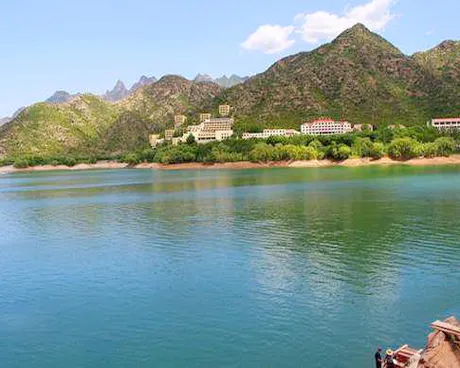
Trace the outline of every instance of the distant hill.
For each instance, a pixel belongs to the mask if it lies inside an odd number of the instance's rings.
[[[134,83],[130,90],[129,89],[129,94],[133,94],[134,93],[140,88],[145,86],[150,85],[158,81],[156,77],[147,77],[143,75],[144,76],[141,76],[138,82]]]
[[[45,101],[46,102],[55,104],[64,103],[70,101],[70,100],[79,95],[74,95],[69,93],[65,91],[56,91],[52,96]]]
[[[118,80],[115,85],[111,90],[106,91],[106,93],[101,97],[105,100],[114,102],[119,101],[123,99],[129,95],[129,91],[126,87],[124,83],[122,81]]]
[[[8,117],[4,117],[6,118],[0,118],[0,126],[5,124],[12,120],[12,118]]]
[[[225,75],[219,78],[214,79],[214,78],[207,74],[199,74],[195,77],[194,81],[197,82],[210,82],[215,83],[224,88],[230,88],[244,82],[250,78],[248,77],[242,77],[235,75],[234,74],[229,77],[225,76]]]

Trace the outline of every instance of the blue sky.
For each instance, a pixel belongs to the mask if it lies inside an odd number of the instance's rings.
[[[279,58],[300,51],[309,50],[327,41],[356,20],[361,21],[391,41],[407,54],[433,47],[445,39],[460,39],[458,20],[460,1],[456,0],[282,0],[236,0],[225,2],[206,0],[170,0],[166,1],[146,0],[81,0],[72,2],[49,0],[17,0],[0,2],[0,117],[10,115],[18,108],[47,98],[56,90],[102,93],[120,79],[129,86],[143,74],[157,77],[172,73],[191,78],[200,72],[217,76],[234,73],[241,75],[255,74],[264,70]]]

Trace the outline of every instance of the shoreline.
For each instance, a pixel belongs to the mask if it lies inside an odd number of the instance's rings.
[[[78,164],[71,167],[63,165],[51,166],[53,165],[34,166],[26,168],[16,168],[12,165],[0,167],[0,174],[5,174],[25,172],[68,171],[97,170],[124,169],[129,169],[172,170],[191,170],[248,169],[279,168],[307,168],[330,167],[347,167],[352,168],[356,167],[406,165],[409,166],[435,166],[460,165],[460,154],[455,154],[448,157],[422,158],[417,158],[404,161],[399,161],[386,157],[377,160],[373,160],[369,158],[352,158],[339,162],[333,161],[326,159],[322,160],[300,161],[266,162],[252,162],[246,161],[238,162],[216,163],[209,164],[196,162],[165,165],[157,163],[143,163],[133,166],[123,163],[115,161],[100,161],[94,164]]]

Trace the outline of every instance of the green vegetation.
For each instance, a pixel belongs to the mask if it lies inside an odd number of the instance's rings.
[[[213,142],[205,144],[196,144],[192,138],[186,143],[175,146],[166,143],[153,150],[145,150],[140,153],[132,153],[124,157],[123,161],[132,164],[136,164],[140,162],[158,162],[164,164],[172,164],[190,162],[196,162],[209,163],[247,161],[260,162],[279,161],[328,159],[339,161],[354,157],[378,159],[382,157],[387,153],[392,158],[398,160],[405,160],[417,157],[432,157],[447,156],[455,152],[460,142],[460,137],[440,136],[438,132],[431,128],[423,127],[419,127],[415,129],[405,128],[388,131],[363,132],[336,136],[316,136],[300,135],[292,137],[271,137],[265,140],[257,139],[245,140],[233,138],[220,142]],[[426,139],[431,137],[431,141],[419,141],[412,136]],[[391,140],[387,139],[391,136]]]

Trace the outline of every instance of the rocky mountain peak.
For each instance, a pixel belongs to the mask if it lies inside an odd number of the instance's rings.
[[[49,103],[56,104],[65,103],[71,100],[75,95],[73,95],[67,92],[68,91],[58,90],[52,96],[45,101]]]
[[[158,80],[154,77],[148,77],[144,75],[142,75],[139,80],[138,82],[134,83],[130,90],[129,89],[129,94],[132,94],[142,87],[155,83]]]
[[[114,102],[118,101],[128,96],[129,92],[126,87],[124,83],[122,81],[118,80],[112,90],[106,92],[103,97],[106,100]]]

